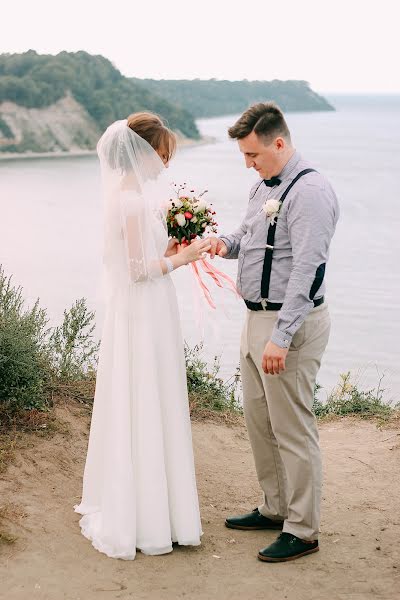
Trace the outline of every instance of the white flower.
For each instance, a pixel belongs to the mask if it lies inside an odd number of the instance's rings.
[[[197,217],[193,216],[195,217],[191,217],[193,218],[190,220],[192,223],[196,223],[198,221]]]
[[[269,224],[273,224],[275,223],[279,213],[280,209],[282,203],[279,200],[275,199],[268,199],[263,206],[263,210],[266,215],[268,219]]]
[[[175,215],[175,219],[179,226],[184,226],[186,222],[186,219],[184,215],[185,214],[179,213]]]
[[[270,199],[265,202],[263,209],[264,211],[267,216],[272,216],[278,213],[279,213],[280,205],[281,204],[279,200],[275,199]]]
[[[177,199],[173,201],[174,204],[177,209],[180,209],[183,205],[182,201],[178,199]]]
[[[202,227],[203,228],[205,229],[207,227],[207,223],[205,222],[201,225]]]
[[[195,204],[194,207],[194,213],[203,212],[206,210],[207,206],[206,202],[205,202],[201,200]]]

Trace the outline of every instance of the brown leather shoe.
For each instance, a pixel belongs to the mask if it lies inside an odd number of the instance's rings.
[[[252,512],[242,515],[234,517],[230,517],[225,520],[226,527],[234,529],[245,530],[280,530],[283,526],[283,521],[275,521],[264,516],[255,508]]]

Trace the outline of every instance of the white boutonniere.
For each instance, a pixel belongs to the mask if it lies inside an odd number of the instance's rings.
[[[267,218],[268,224],[271,225],[275,224],[280,211],[281,205],[283,203],[276,199],[268,199],[263,206],[263,210]]]

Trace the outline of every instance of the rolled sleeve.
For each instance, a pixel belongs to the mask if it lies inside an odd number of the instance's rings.
[[[288,232],[292,248],[293,259],[291,271],[282,307],[278,314],[277,322],[270,340],[282,348],[288,348],[294,335],[314,306],[311,290],[317,274],[317,269],[323,269],[328,259],[330,242],[334,233],[338,215],[335,199],[328,190],[322,189],[318,186],[308,185],[301,194],[293,197],[288,205],[287,214]]]

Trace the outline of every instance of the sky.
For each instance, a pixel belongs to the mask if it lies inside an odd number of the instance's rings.
[[[103,0],[0,0],[1,20],[0,53],[13,53],[33,49],[40,53],[55,54],[62,50],[73,51],[82,50],[107,57],[126,76],[172,79],[211,78],[237,80],[299,79],[308,81],[316,92],[327,93],[400,93],[400,38],[398,30],[400,4],[398,0],[276,0],[115,0],[107,2]]]

